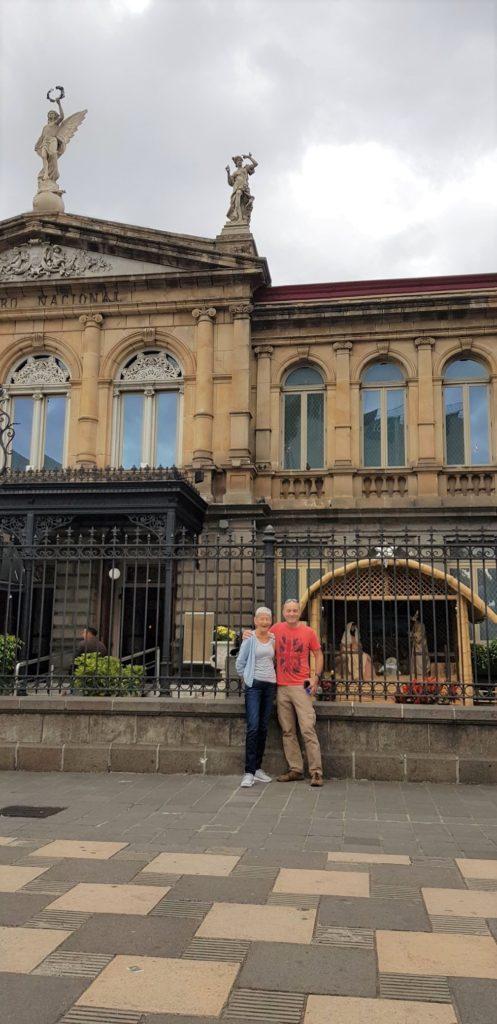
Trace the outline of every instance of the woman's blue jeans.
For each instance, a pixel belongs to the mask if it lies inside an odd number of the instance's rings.
[[[247,726],[246,743],[245,772],[253,774],[261,767],[264,753],[270,717],[276,694],[276,684],[265,681],[254,679],[252,686],[245,689],[245,701]]]

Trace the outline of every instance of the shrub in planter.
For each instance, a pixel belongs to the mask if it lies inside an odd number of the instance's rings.
[[[122,665],[119,658],[111,656],[103,656],[96,653],[86,653],[76,658],[74,663],[73,688],[84,695],[99,696],[120,696],[131,695],[140,693],[144,676],[144,670],[142,666]]]
[[[19,638],[14,635],[8,634],[4,634],[0,636],[0,692],[5,693],[13,693],[15,684],[15,665],[19,658],[19,654],[23,646],[23,642]]]
[[[497,676],[497,639],[480,644],[475,643],[471,645],[471,656],[474,675],[474,697],[475,703],[494,701],[496,696]]]
[[[236,639],[236,634],[234,630],[230,629],[225,626],[219,625],[215,627],[214,634],[214,640],[218,642],[232,642]]]

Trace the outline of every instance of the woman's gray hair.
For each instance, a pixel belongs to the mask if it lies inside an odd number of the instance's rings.
[[[272,613],[271,609],[262,606],[258,608],[257,608],[254,614],[254,618],[258,616],[260,614],[266,614],[270,616],[272,619]]]

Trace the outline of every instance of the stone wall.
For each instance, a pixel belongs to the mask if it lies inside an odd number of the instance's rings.
[[[0,702],[0,769],[21,770],[104,772],[108,771],[172,773],[239,774],[243,771],[244,718],[243,705],[237,700],[199,701],[173,701],[135,698],[1,697]],[[325,704],[317,706],[318,728],[323,754],[326,777],[404,781],[494,783],[497,779],[497,708]],[[265,766],[273,774],[284,768],[279,729],[275,718],[271,723]]]

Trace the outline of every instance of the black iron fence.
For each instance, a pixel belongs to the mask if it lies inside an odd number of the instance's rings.
[[[234,664],[243,629],[251,624],[255,607],[268,605],[279,620],[285,599],[297,598],[302,616],[318,633],[324,653],[324,669],[318,699],[424,703],[491,702],[497,680],[497,538],[488,535],[416,536],[407,533],[278,537],[273,530],[205,533],[198,539],[183,531],[171,541],[158,523],[157,530],[88,529],[78,533],[69,526],[37,532],[30,544],[13,522],[0,535],[0,690],[4,693],[161,695],[168,698],[240,695],[243,689]]]

